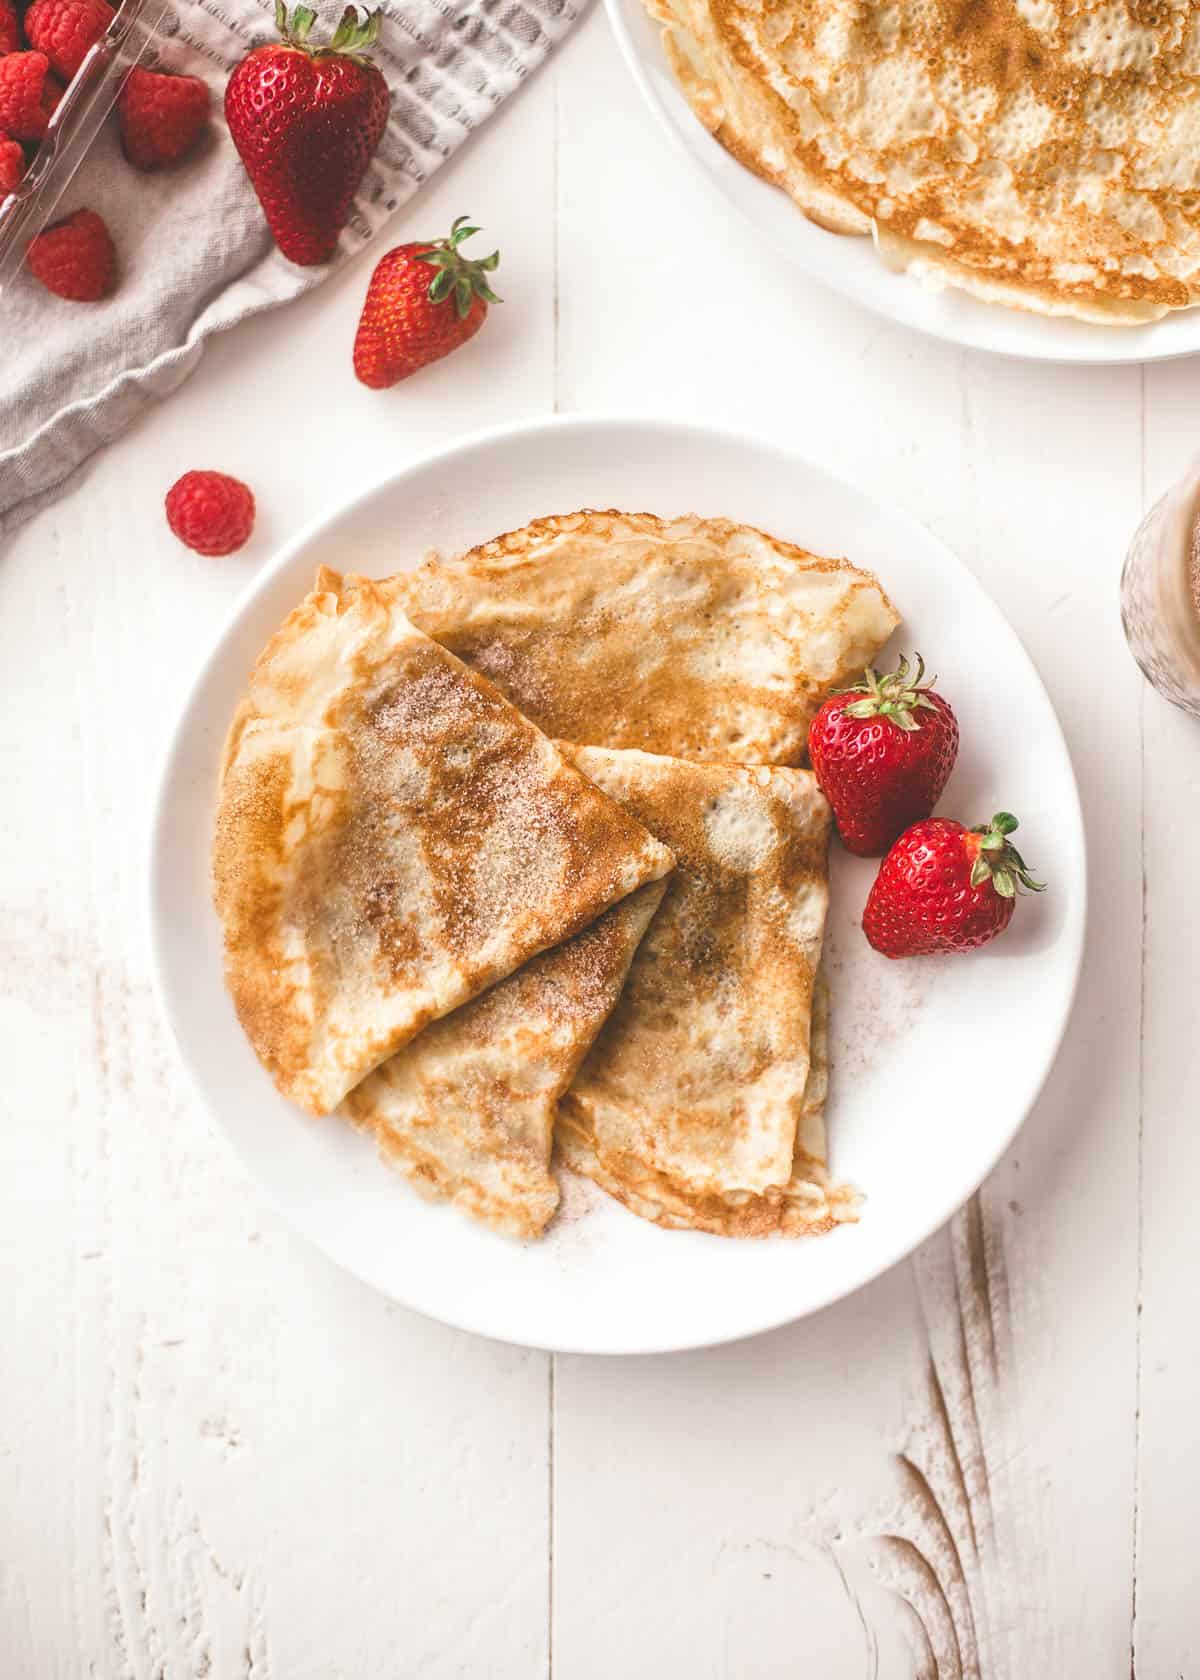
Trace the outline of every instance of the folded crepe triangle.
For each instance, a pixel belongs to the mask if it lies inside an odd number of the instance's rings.
[[[831,1190],[825,1166],[826,1007],[817,979],[827,901],[828,807],[810,773],[795,770],[692,764],[640,752],[566,748],[579,768],[669,845],[679,860],[662,905],[635,956],[622,996],[560,1104],[557,1137],[566,1164],[592,1178],[632,1210],[659,1223],[733,1235],[816,1232],[854,1214],[854,1194]]]
[[[875,577],[842,560],[826,559],[746,525],[686,515],[665,521],[648,514],[584,511],[537,521],[452,559],[432,557],[414,572],[399,574],[382,585],[421,628],[489,678],[542,730],[580,745],[636,748],[698,762],[801,764],[806,756],[809,722],[826,693],[860,676],[895,629],[899,618]]]
[[[524,1239],[539,1236],[557,1208],[560,1192],[550,1167],[555,1106],[618,998],[635,950],[662,899],[667,883],[658,880],[641,888],[571,940],[539,956],[475,1000],[432,1024],[350,1093],[342,1110],[357,1126],[374,1134],[384,1157],[430,1197],[443,1198],[497,1229]]]
[[[808,1236],[824,1234],[838,1224],[856,1221],[863,1197],[853,1186],[832,1181],[825,1156],[825,1110],[829,1079],[829,988],[820,970],[814,988],[809,1069],[799,1119],[791,1172],[785,1184],[754,1194],[739,1190],[720,1194],[691,1192],[650,1167],[618,1158],[612,1162],[598,1154],[592,1128],[575,1108],[560,1107],[555,1139],[564,1165],[592,1180],[640,1217],[666,1228],[696,1230],[725,1237]]]
[[[672,853],[565,761],[558,749],[479,675],[419,631],[370,581],[321,570],[315,588],[263,650],[229,734],[223,765],[213,856],[215,902],[224,925],[227,981],[248,1039],[283,1093],[316,1115],[330,1112],[364,1078],[431,1022],[469,1001],[541,952],[576,935],[616,903],[673,868]]]

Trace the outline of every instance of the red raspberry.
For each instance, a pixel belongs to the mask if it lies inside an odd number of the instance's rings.
[[[55,295],[73,301],[97,301],[112,291],[115,275],[115,250],[106,225],[96,212],[84,209],[49,227],[30,241],[26,253],[28,266],[38,280]]]
[[[0,57],[0,128],[13,139],[28,141],[40,140],[46,133],[48,117],[41,103],[48,67],[47,55],[39,51],[19,52]]]
[[[0,54],[8,54],[20,51],[24,44],[19,16],[11,0],[0,0]]]
[[[74,76],[91,46],[104,34],[115,16],[114,8],[104,0],[35,0],[25,15],[24,28],[30,45],[46,54],[53,69],[67,82]]]
[[[0,136],[0,199],[16,190],[23,176],[25,167],[24,152],[19,143],[6,137]]]
[[[57,77],[51,73],[46,76],[42,92],[41,105],[48,118],[54,113],[65,92],[65,84]]]
[[[163,74],[135,67],[129,74],[118,101],[118,116],[123,147],[127,160],[140,170],[148,171],[175,164],[191,152],[204,131],[208,121],[210,94],[207,84],[193,76]]]
[[[255,517],[255,502],[252,492],[242,481],[216,471],[191,471],[184,474],[169,490],[165,499],[167,521],[172,531],[186,546],[205,556],[224,556],[242,547],[252,533]]]

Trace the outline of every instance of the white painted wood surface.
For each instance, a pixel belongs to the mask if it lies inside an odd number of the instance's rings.
[[[434,229],[468,209],[502,245],[504,305],[469,352],[389,395],[366,393],[350,376],[349,346],[369,263],[218,345],[191,383],[0,555],[3,1127],[4,1379],[0,1394],[0,1672],[5,1680],[380,1677],[905,1680],[1167,1679],[1200,1675],[1193,1532],[1199,1501],[1196,1192],[1200,1179],[1193,818],[1200,804],[1200,729],[1145,692],[1120,636],[1118,564],[1142,509],[1200,444],[1193,365],[1087,372],[1001,363],[908,336],[803,283],[714,206],[638,105],[600,15],[591,15],[560,56],[397,224],[397,238]],[[238,589],[279,540],[355,485],[466,429],[555,407],[703,416],[774,433],[911,510],[961,553],[1013,620],[1051,689],[1072,746],[1091,831],[1093,919],[1079,1004],[1059,1063],[1014,1149],[971,1204],[915,1257],[842,1306],[764,1339],[714,1352],[634,1361],[555,1360],[470,1339],[391,1306],[342,1276],[276,1222],[197,1111],[148,994],[142,884],[148,804],[163,739],[197,661]],[[160,496],[179,471],[198,464],[241,472],[259,493],[260,529],[246,554],[218,563],[187,555],[166,534]]]

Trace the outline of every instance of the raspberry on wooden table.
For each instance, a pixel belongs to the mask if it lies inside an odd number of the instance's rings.
[[[222,556],[241,548],[253,530],[256,508],[253,494],[245,483],[229,475],[213,471],[193,470],[183,475],[169,490],[165,499],[167,521],[174,535],[188,547],[205,556]]]
[[[46,54],[53,70],[67,82],[74,76],[91,46],[103,35],[115,17],[115,9],[104,0],[35,0],[26,13],[24,23],[26,36],[31,46]]]
[[[45,136],[49,116],[42,102],[49,63],[45,54],[38,51],[17,51],[0,58],[0,129],[12,138],[21,141],[37,141]]]
[[[71,301],[90,302],[106,297],[113,288],[116,266],[115,250],[106,225],[96,212],[84,208],[48,227],[28,243],[26,258],[29,269],[46,288],[57,296]]]
[[[197,77],[165,74],[135,67],[129,74],[118,100],[118,117],[123,150],[128,161],[140,170],[149,171],[174,165],[190,154],[206,129],[209,116],[210,93],[207,85]]]

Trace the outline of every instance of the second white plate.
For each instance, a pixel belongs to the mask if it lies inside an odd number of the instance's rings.
[[[1070,761],[1048,697],[1014,633],[965,568],[922,527],[782,449],[759,441],[673,424],[583,417],[486,433],[407,468],[296,538],[261,575],[239,605],[194,685],[164,769],[153,839],[151,911],[160,993],[196,1087],[268,1196],[297,1229],[345,1267],[396,1299],[446,1322],[510,1341],[564,1350],[641,1353],[722,1342],[795,1319],[849,1293],[911,1250],[962,1204],[1006,1148],[1046,1077],[1067,1019],[1079,966],[1085,917],[1085,861],[1081,818]],[[279,1096],[242,1035],[222,982],[221,933],[209,899],[209,851],[218,760],[227,726],[259,648],[309,588],[319,563],[380,576],[415,565],[430,547],[454,552],[543,515],[587,506],[727,516],[876,570],[905,618],[897,643],[932,660],[959,716],[964,747],[941,810],[974,823],[1007,808],[1022,818],[1021,844],[1051,890],[1021,903],[1011,931],[974,956],[891,964],[868,948],[858,923],[874,866],[834,849],[828,956],[833,1002],[833,1072],[828,1124],[833,1169],[867,1193],[862,1222],[812,1242],[738,1241],[660,1230],[637,1219],[587,1183],[567,1180],[564,1210],[542,1242],[519,1245],[479,1227],[448,1207],[428,1204],[377,1160],[372,1145],[338,1120],[312,1121]]]
[[[810,223],[782,191],[773,187],[733,159],[702,126],[683,97],[663,51],[659,30],[640,0],[605,0],[609,19],[629,69],[656,117],[725,201],[812,278],[876,314],[935,337],[969,348],[1020,358],[1063,363],[1128,364],[1171,359],[1200,352],[1200,308],[1175,313],[1158,322],[1137,326],[1108,328],[982,303],[955,289],[933,290],[915,278],[887,270],[869,239],[831,234]]]

